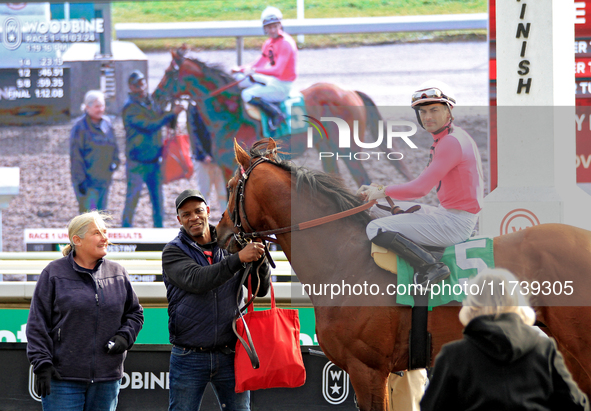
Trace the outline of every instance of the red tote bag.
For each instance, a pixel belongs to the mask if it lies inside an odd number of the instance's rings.
[[[239,339],[236,346],[235,363],[235,391],[238,393],[250,390],[285,387],[292,388],[301,386],[305,383],[306,373],[301,352],[299,336],[300,330],[299,314],[297,310],[276,308],[273,284],[271,284],[271,310],[254,311],[254,303],[249,307],[247,313],[239,317],[236,323]],[[248,343],[244,340],[249,340],[245,326],[250,331],[250,335],[254,348],[254,356],[258,353],[259,367],[255,369],[247,351]],[[250,280],[248,280],[249,286],[249,296],[250,294]]]
[[[191,157],[191,149],[189,136],[185,134],[180,134],[178,135],[172,134],[165,140],[163,148],[163,162],[162,166],[163,174],[163,182],[166,184],[176,180],[184,178],[188,179],[192,176],[194,169],[193,163]]]

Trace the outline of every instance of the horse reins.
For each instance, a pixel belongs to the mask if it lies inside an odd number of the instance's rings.
[[[363,205],[334,214],[286,227],[262,231],[255,231],[250,224],[246,215],[244,204],[245,198],[244,193],[247,180],[252,171],[259,165],[270,160],[265,157],[258,157],[249,167],[246,171],[242,170],[240,179],[237,184],[237,193],[235,197],[235,206],[230,218],[239,232],[234,234],[234,238],[241,247],[244,247],[248,241],[256,238],[275,243],[279,243],[276,239],[269,236],[296,231],[300,231],[335,221],[367,210],[377,203],[377,200],[373,200]],[[265,246],[265,252],[270,263],[274,266],[270,254]]]

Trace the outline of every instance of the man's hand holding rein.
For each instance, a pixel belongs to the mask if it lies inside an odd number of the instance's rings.
[[[262,243],[258,242],[251,242],[243,249],[238,253],[241,263],[247,263],[259,260],[263,256],[265,252],[265,247]]]

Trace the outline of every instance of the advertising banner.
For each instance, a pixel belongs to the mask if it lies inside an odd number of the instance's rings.
[[[298,411],[305,409],[357,410],[354,399],[354,394],[348,374],[323,357],[310,355],[307,347],[302,347],[303,358],[306,369],[306,383],[300,388],[280,388],[251,391],[251,408],[258,410],[275,410],[280,403],[283,411]],[[140,409],[147,411],[159,411],[168,408],[169,392],[168,374],[170,357],[170,345],[144,345],[136,344],[127,354],[117,409],[123,411],[134,411]],[[26,344],[20,343],[0,344],[0,362],[11,372],[0,375],[0,399],[3,411],[36,411],[40,409],[40,398],[34,388],[34,375],[26,356]],[[208,386],[200,410],[211,411],[220,409],[213,390]]]

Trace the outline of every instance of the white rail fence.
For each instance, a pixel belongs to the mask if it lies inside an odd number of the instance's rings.
[[[403,32],[421,32],[459,30],[469,30],[488,29],[488,13],[467,14],[404,16],[337,18],[295,19],[286,19],[282,21],[285,31],[293,35],[304,34],[343,34],[366,33]],[[264,34],[259,20],[241,21],[180,22],[168,23],[119,23],[115,25],[116,37],[121,40],[169,38],[222,37],[236,37],[237,58],[238,64],[242,64],[243,44],[243,37],[260,36]]]
[[[5,252],[0,254],[0,274],[25,277],[40,274],[47,264],[54,260],[62,257],[60,252]],[[276,279],[274,283],[276,297],[276,301],[283,305],[311,306],[308,297],[301,297],[301,285],[297,282],[289,282],[291,275],[291,267],[283,252],[270,252],[277,266],[271,273]],[[161,252],[136,252],[132,253],[123,252],[119,253],[110,253],[108,258],[121,264],[131,276],[153,276],[162,274]],[[30,304],[36,281],[2,281],[0,285],[0,304]],[[166,288],[162,282],[140,282],[132,282],[135,291],[142,304],[155,305],[163,305],[167,304],[166,295]],[[269,296],[259,299],[263,303],[269,303]]]

